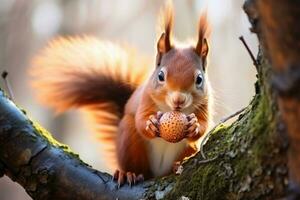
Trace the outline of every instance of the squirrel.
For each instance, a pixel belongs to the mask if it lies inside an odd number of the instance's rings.
[[[119,45],[109,41],[103,41],[91,36],[60,38],[55,39],[44,49],[34,57],[30,70],[31,82],[39,101],[53,108],[60,113],[72,108],[81,108],[92,117],[93,124],[99,137],[100,142],[111,147],[106,153],[108,159],[110,154],[117,162],[117,169],[113,176],[120,186],[127,182],[130,185],[142,180],[171,174],[174,163],[182,161],[186,157],[192,156],[197,150],[196,143],[207,130],[210,119],[210,87],[207,75],[207,57],[209,49],[207,38],[208,34],[208,24],[205,13],[200,16],[197,41],[193,45],[189,44],[183,47],[176,45],[172,38],[173,12],[172,6],[167,6],[164,12],[163,31],[157,42],[157,52],[154,69],[150,68],[146,59],[138,55],[134,49],[125,45]],[[159,120],[163,113],[174,110],[179,111],[187,115],[186,137],[178,143],[170,143],[159,137]]]

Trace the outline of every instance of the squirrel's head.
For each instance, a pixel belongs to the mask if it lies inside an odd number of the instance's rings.
[[[155,103],[163,110],[178,110],[182,111],[193,112],[195,108],[201,108],[203,104],[207,104],[209,86],[206,74],[207,61],[207,57],[209,49],[207,39],[207,28],[208,24],[206,18],[206,14],[201,16],[200,19],[198,33],[198,40],[195,44],[183,48],[176,47],[176,45],[171,42],[171,32],[173,20],[172,10],[169,6],[165,20],[165,29],[157,43],[157,49],[156,68],[151,78],[151,96]],[[162,107],[166,105],[168,107]]]

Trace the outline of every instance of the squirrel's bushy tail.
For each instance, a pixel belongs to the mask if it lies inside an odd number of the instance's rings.
[[[31,81],[33,86],[37,91],[36,93],[39,100],[43,103],[53,108],[59,113],[71,108],[85,106],[92,104],[107,103],[114,103],[120,115],[123,113],[124,104],[138,85],[142,83],[147,75],[147,68],[145,60],[137,56],[135,51],[128,47],[122,47],[107,41],[102,41],[92,37],[73,37],[69,38],[59,38],[54,40],[34,58],[30,69]]]
[[[71,108],[83,108],[91,116],[92,121],[100,140],[108,140],[113,141],[116,136],[117,126],[124,111],[124,106],[136,87],[144,81],[148,74],[149,66],[145,59],[141,58],[133,49],[125,46],[119,46],[107,41],[102,41],[93,37],[73,37],[69,38],[59,38],[54,40],[33,59],[32,66],[30,67],[31,83],[40,102],[54,109],[58,113],[63,112]],[[105,145],[110,142],[104,142]]]

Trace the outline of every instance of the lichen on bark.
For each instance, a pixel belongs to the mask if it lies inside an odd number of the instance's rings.
[[[54,147],[57,147],[64,151],[64,152],[70,156],[79,159],[81,163],[86,165],[89,166],[88,164],[84,162],[80,159],[79,154],[73,152],[69,146],[65,144],[61,143],[54,138],[53,137],[51,133],[50,133],[45,129],[38,123],[34,121],[30,121],[35,130],[35,134],[42,136],[48,144]]]
[[[250,104],[234,123],[226,126],[222,124],[213,131],[204,149],[209,158],[218,157],[216,160],[206,163],[201,162],[202,158],[200,153],[183,164],[183,172],[177,176],[171,176],[161,180],[152,186],[148,191],[147,198],[151,199],[155,199],[155,191],[159,191],[163,190],[172,182],[172,189],[164,195],[163,199],[178,199],[183,196],[193,199],[209,200],[218,199],[259,199],[267,196],[272,199],[272,197],[277,198],[283,195],[287,183],[286,152],[286,147],[282,145],[281,140],[276,123],[279,119],[277,106],[270,89],[269,81],[271,68],[261,51],[258,57],[259,64],[258,69],[258,80],[256,84],[256,93]]]
[[[287,158],[286,154],[287,146],[286,130],[279,111],[271,79],[273,70],[260,49],[258,60],[258,80],[255,85],[256,93],[247,109],[238,118],[232,125],[221,125],[214,130],[204,149],[209,158],[218,156],[216,160],[204,163],[200,153],[189,159],[183,165],[183,171],[179,176],[172,175],[158,179],[149,181],[131,188],[126,185],[119,190],[115,190],[115,184],[109,180],[111,176],[97,171],[80,162],[77,156],[72,153],[68,147],[57,142],[45,131],[32,122],[33,128],[25,122],[25,127],[19,127],[15,122],[19,123],[24,122],[24,116],[20,118],[16,108],[12,108],[11,113],[7,112],[9,116],[0,118],[0,178],[3,171],[15,181],[19,182],[34,199],[141,199],[142,195],[146,199],[182,199],[183,196],[192,199],[210,200],[219,199],[278,199],[284,197],[288,182]],[[248,12],[254,31],[259,34],[261,26],[257,7],[251,7],[254,1],[248,0],[244,6],[255,12]],[[0,109],[6,110],[9,105],[2,105],[8,102],[0,94]],[[278,1],[275,5],[294,7],[290,2]],[[285,36],[287,32],[280,25],[276,28]],[[288,80],[296,70],[290,70],[286,77]],[[299,55],[294,48],[288,48],[284,51],[292,51],[297,53],[289,55]],[[288,21],[296,24],[299,15],[294,13],[295,20]],[[265,5],[272,10],[271,0]],[[287,44],[283,42],[274,42],[274,44]],[[296,84],[291,84],[293,92]],[[285,25],[286,20],[282,16],[282,21]],[[259,37],[261,43],[266,39]],[[275,13],[279,13],[277,9],[273,9]],[[284,87],[286,82],[281,83]],[[294,151],[296,156],[298,152]]]

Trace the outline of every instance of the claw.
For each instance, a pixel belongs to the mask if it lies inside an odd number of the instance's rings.
[[[162,118],[163,112],[159,111],[158,111],[156,115],[157,115],[157,119],[160,120],[161,116]]]
[[[189,121],[197,116],[193,113],[189,115],[188,114],[187,118]]]
[[[145,130],[153,136],[155,137],[159,136],[159,120],[162,115],[162,111],[161,113],[160,111],[155,114],[157,115],[150,115],[148,120],[146,122],[146,126]]]
[[[119,170],[115,170],[115,171],[112,177],[112,181],[117,180],[119,175]]]
[[[153,125],[151,121],[148,120],[146,124],[147,126],[146,127],[146,131],[150,133],[154,136],[158,135],[158,129]]]
[[[149,118],[149,119],[155,126],[159,126],[157,125],[159,124],[157,118],[153,115],[152,114]]]
[[[132,174],[133,178],[133,183],[135,186],[137,179],[136,174],[134,173]]]
[[[126,175],[128,184],[131,188],[133,180],[132,173],[131,172],[127,172]]]
[[[198,121],[196,118],[191,118],[191,119],[188,123],[188,125],[192,126],[194,124]]]
[[[197,123],[195,123],[188,128],[187,131],[191,133],[194,132],[195,132],[196,129],[200,127],[200,125],[197,121]]]
[[[140,173],[137,177],[135,173],[131,172],[124,172],[120,170],[116,170],[114,174],[113,175],[112,180],[116,181],[117,183],[117,187],[118,189],[123,186],[126,181],[131,188],[132,186],[139,182],[142,182],[144,180],[144,176],[141,174]]]
[[[119,173],[118,180],[118,189],[124,184],[125,180],[125,176],[124,172],[120,171]]]
[[[188,122],[188,123],[186,127],[186,135],[189,139],[189,137],[193,137],[198,134],[199,134],[200,124],[199,125],[198,120],[195,114],[193,113],[187,116]]]

